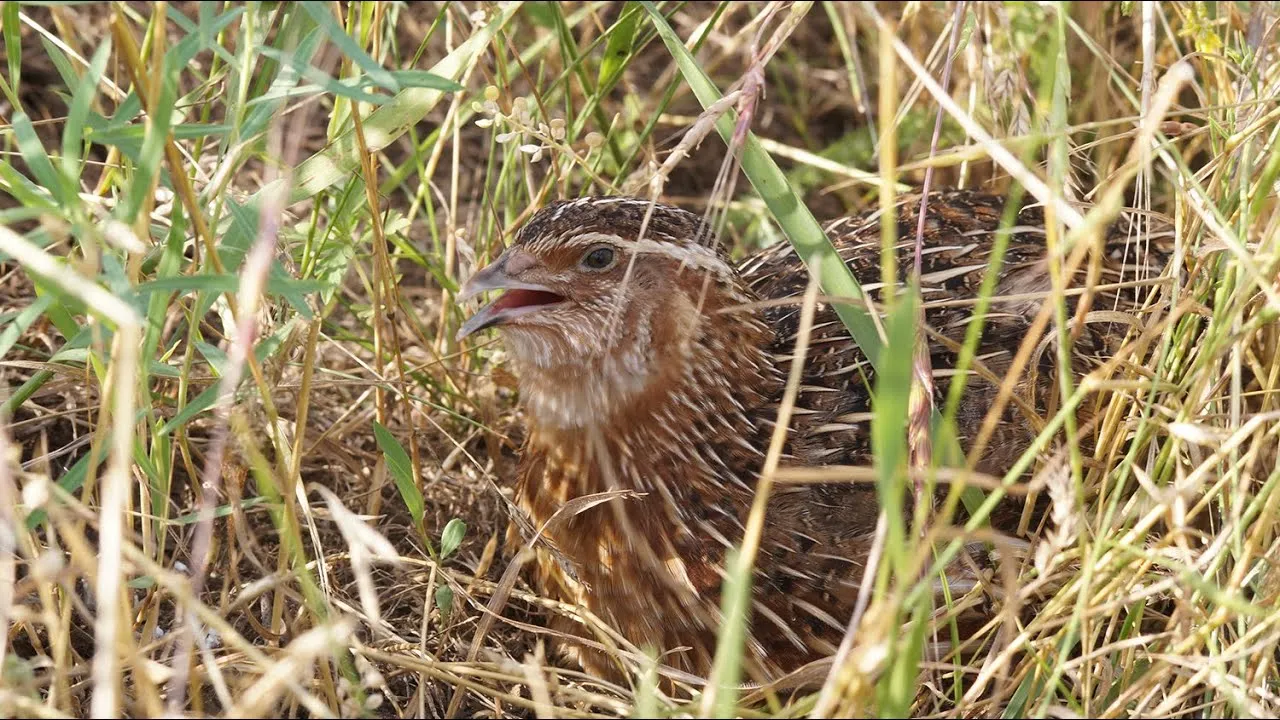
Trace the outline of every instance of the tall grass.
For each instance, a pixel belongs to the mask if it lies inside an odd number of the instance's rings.
[[[300,715],[684,715],[1248,716],[1280,713],[1277,457],[1280,446],[1280,104],[1280,7],[1275,3],[563,3],[6,3],[0,9],[0,379],[0,715]],[[732,253],[790,241],[816,274],[809,295],[846,298],[835,306],[860,347],[885,368],[876,418],[876,481],[886,503],[914,492],[906,433],[913,358],[913,302],[877,314],[832,252],[819,220],[867,209],[919,185],[932,167],[932,187],[983,187],[1044,202],[1058,269],[1085,267],[1101,228],[1123,214],[1168,219],[1175,255],[1163,278],[1126,278],[1148,307],[1107,370],[1064,385],[1032,451],[1003,479],[953,494],[927,525],[890,513],[866,595],[835,664],[763,687],[739,684],[742,624],[726,627],[712,683],[679,696],[594,617],[580,627],[636,668],[628,688],[587,677],[551,652],[547,617],[579,612],[530,591],[503,545],[520,423],[498,346],[453,341],[462,313],[452,293],[536,207],[555,197],[624,192],[673,200],[713,217]],[[1011,491],[1048,494],[1053,509],[1028,562],[989,582],[997,619],[974,638],[956,637],[949,608],[929,604],[935,572],[981,532],[990,504]],[[1066,284],[1058,281],[1019,356],[1025,361],[1045,338],[1070,339]],[[726,586],[727,616],[746,617],[751,534]],[[928,642],[951,637],[983,648],[965,657],[925,653]],[[956,478],[967,460],[941,442],[932,457]],[[958,389],[933,415],[943,431],[961,401]],[[963,500],[972,519],[961,529],[949,522]],[[985,284],[974,315],[987,314],[994,285]],[[763,487],[796,479],[770,466]],[[974,361],[977,322],[960,357]]]

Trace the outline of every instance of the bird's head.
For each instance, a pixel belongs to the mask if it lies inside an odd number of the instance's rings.
[[[731,264],[716,248],[707,225],[695,214],[673,207],[633,198],[603,197],[554,202],[539,211],[519,230],[512,245],[491,264],[473,274],[458,296],[461,302],[489,290],[503,293],[472,315],[459,330],[458,339],[491,327],[499,330],[521,380],[523,394],[543,421],[570,426],[584,424],[592,413],[612,414],[639,400],[685,371],[688,358],[706,332],[707,318],[747,299]]]

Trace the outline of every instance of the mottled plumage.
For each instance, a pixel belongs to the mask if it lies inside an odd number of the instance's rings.
[[[714,652],[725,550],[739,544],[787,376],[799,325],[800,303],[759,303],[801,296],[809,275],[789,245],[781,243],[734,266],[717,248],[698,215],[642,200],[609,197],[556,202],[534,214],[502,257],[474,276],[465,295],[503,288],[507,293],[468,321],[461,334],[499,326],[518,378],[528,424],[515,497],[543,539],[534,580],[544,593],[587,608],[636,647],[653,646],[673,668],[704,674]],[[774,489],[755,576],[749,662],[756,671],[774,673],[833,652],[850,617],[879,508],[872,485],[783,484]],[[873,371],[829,305],[818,310],[783,462],[784,466],[870,465],[870,393]],[[973,306],[937,301],[973,299],[983,277],[1005,200],[984,194],[951,191],[931,196],[924,240],[923,295],[930,329],[960,344]],[[1011,237],[996,296],[1048,291],[1042,213],[1025,208]],[[827,233],[861,284],[879,300],[880,217],[873,215],[832,221]],[[993,303],[977,357],[1001,379],[1042,300]],[[1034,427],[1017,405],[1011,405],[979,469],[1002,474],[1026,448]],[[1134,250],[1116,233],[1096,285],[1159,275],[1163,262],[1158,254],[1133,264]],[[1108,322],[1087,324],[1073,347],[1077,373],[1114,350],[1123,326]],[[957,420],[962,439],[971,436],[992,404],[996,386],[973,375]],[[1033,367],[1035,380],[1020,384],[1022,408],[1041,411],[1054,387],[1054,350],[1048,349]],[[912,196],[898,206],[899,267],[904,280],[910,268],[920,198]],[[929,340],[938,400],[941,404],[956,355],[937,337]],[[1095,296],[1094,309],[1129,309],[1115,292]],[[612,490],[635,491],[595,505],[577,499]],[[581,655],[588,670],[606,672],[604,653]],[[1017,507],[994,522],[1012,532]]]

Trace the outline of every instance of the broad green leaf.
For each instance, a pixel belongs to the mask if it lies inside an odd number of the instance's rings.
[[[277,259],[273,264],[268,280],[268,289],[279,288],[272,291],[285,299],[285,300],[303,320],[312,320],[313,312],[307,301],[306,295],[326,289],[325,283],[319,280],[296,280],[287,275],[281,268]]]
[[[215,375],[220,377],[226,374],[228,370],[228,358],[226,353],[219,347],[203,341],[196,341],[195,346],[197,350],[213,370]],[[272,356],[297,321],[295,320],[278,329],[273,335],[258,341],[254,348],[255,359],[260,363]]]
[[[140,438],[134,438],[132,452],[133,460],[142,471],[145,476],[150,480],[149,486],[153,488],[158,486],[158,472]]]
[[[91,108],[86,119],[86,139],[100,145],[117,147],[126,157],[135,163],[141,162],[142,141],[146,130],[144,122],[138,116],[141,110],[136,94],[131,94],[109,119]],[[184,130],[181,125],[173,130],[176,137]]]
[[[139,118],[142,112],[141,99],[135,91],[131,91],[120,104],[111,117],[111,122],[113,126],[123,126],[134,121],[135,118]]]
[[[152,374],[175,379],[182,377],[182,372],[180,368],[159,361],[154,359],[148,360],[148,371]]]
[[[220,348],[208,342],[197,340],[194,344],[196,349],[201,355],[213,370],[215,376],[220,378],[226,374],[228,367],[228,361],[227,354]]]
[[[61,47],[51,41],[44,35],[40,34],[39,39],[46,51],[46,56],[59,74],[62,80],[62,88],[68,88],[75,87],[79,81],[79,76],[74,66]]]
[[[450,555],[459,547],[465,535],[467,527],[464,521],[458,518],[453,518],[446,525],[441,535],[440,556],[442,560]]]
[[[343,280],[351,268],[351,262],[356,253],[357,248],[356,243],[330,242],[320,249],[311,272],[312,276],[324,285],[324,289],[320,295],[322,305],[327,304],[340,287]]]
[[[424,522],[425,508],[423,497],[420,490],[415,483],[409,456],[392,434],[378,422],[374,420],[374,431],[376,440],[386,459],[388,468],[400,494],[417,526],[421,528]]]
[[[624,6],[623,14],[615,25],[610,29],[605,53],[600,65],[596,89],[601,93],[607,92],[617,80],[625,66],[630,55],[641,15],[640,8]]]
[[[16,207],[4,210],[0,210],[0,225],[5,226],[11,226],[20,223],[38,219],[43,215],[47,208],[37,207]],[[6,254],[0,253],[0,263],[10,259],[10,257]]]
[[[82,332],[82,328],[76,321],[74,316],[84,312],[83,304],[76,297],[64,292],[56,286],[50,287],[42,278],[36,277],[33,282],[38,297],[49,297],[53,300],[46,310],[46,314],[55,327],[63,336],[69,340]]]
[[[88,347],[94,338],[95,328],[87,326],[83,327],[75,326],[69,329],[74,331],[67,342],[50,358],[50,362],[60,362],[68,355]],[[99,327],[96,332],[104,332],[103,328]]]
[[[282,103],[297,91],[301,73],[289,63],[280,62],[269,87],[253,96],[246,104],[247,111],[239,131],[242,138],[252,138],[265,131]],[[318,49],[323,36],[317,28],[304,36],[292,52],[294,61],[308,65]]]
[[[435,595],[435,603],[440,613],[442,622],[447,623],[452,612],[454,600],[454,594],[451,587],[446,584],[441,584],[436,588]]]
[[[222,234],[222,238],[217,248],[218,256],[226,271],[233,272],[239,269],[240,265],[250,246],[255,239],[259,228],[260,216],[258,208],[239,203],[227,197],[225,204],[227,212],[226,226]],[[209,307],[202,307],[201,311],[207,311]]]
[[[532,2],[524,5],[527,14],[533,21],[537,25],[547,29],[551,29],[556,27],[555,9],[552,3]]]

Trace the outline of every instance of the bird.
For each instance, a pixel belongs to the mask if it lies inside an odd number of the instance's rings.
[[[655,653],[668,669],[705,678],[715,658],[727,554],[740,544],[796,351],[808,270],[790,243],[776,243],[734,262],[701,214],[640,197],[598,196],[552,201],[529,216],[497,259],[472,275],[457,296],[461,304],[489,291],[502,293],[462,322],[457,340],[495,327],[515,377],[525,426],[513,499],[523,517],[507,532],[510,544],[534,543],[533,584],[542,594],[582,610],[612,630],[595,644],[563,642],[562,651],[592,675],[615,678],[623,671],[606,645]],[[805,482],[774,485],[754,566],[745,659],[754,677],[774,677],[835,652],[856,605],[880,510],[873,484],[848,482]],[[941,408],[1005,210],[1006,196],[973,190],[941,190],[928,194],[921,249],[920,287],[936,403]],[[782,467],[872,466],[871,419],[875,371],[828,301],[819,299],[780,463]],[[995,399],[997,389],[1052,286],[1043,207],[1027,201],[1017,211],[975,358],[985,372],[972,374],[956,416],[956,431],[965,450]],[[881,270],[881,222],[896,222],[899,284],[906,283],[914,256],[922,193],[899,196],[893,208],[837,218],[823,227],[838,254],[873,302],[888,297]],[[1039,427],[1030,415],[1044,411],[1056,388],[1057,353],[1042,347],[998,425],[976,470],[1002,475],[1029,446]],[[1133,244],[1118,222],[1107,232],[1094,270],[1092,308],[1137,315],[1138,297],[1113,285],[1160,275],[1167,258],[1160,242]],[[1070,371],[1077,376],[1099,366],[1118,349],[1129,325],[1107,312],[1073,332]],[[995,529],[1015,533],[1023,507],[1008,500],[990,521]],[[552,626],[567,636],[584,636],[583,626],[558,616]],[[1074,312],[1080,295],[1071,295],[1067,311]],[[1087,281],[1088,262],[1074,281]]]

